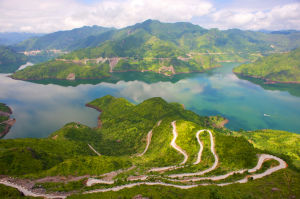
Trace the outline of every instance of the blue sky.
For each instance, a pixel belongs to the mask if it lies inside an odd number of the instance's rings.
[[[235,28],[253,30],[258,30],[262,29],[269,30],[295,29],[300,30],[300,0],[0,0],[0,32],[9,32],[13,31],[22,32],[51,32],[59,30],[66,30],[88,25],[95,25],[120,28],[150,19],[156,19],[165,22],[176,22],[180,21],[191,22],[206,28],[213,28],[226,29]]]

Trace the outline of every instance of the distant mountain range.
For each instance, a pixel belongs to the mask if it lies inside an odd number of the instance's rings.
[[[14,49],[21,51],[56,49],[69,51],[73,52],[61,56],[57,59],[31,67],[14,75],[15,78],[26,79],[45,79],[50,78],[65,79],[70,75],[79,79],[92,78],[101,78],[108,75],[112,72],[137,71],[152,71],[169,75],[181,73],[202,72],[208,69],[219,66],[218,62],[241,62],[254,61],[259,57],[276,52],[285,52],[300,47],[300,31],[285,31],[266,33],[251,31],[245,31],[237,29],[224,30],[212,29],[205,29],[199,26],[184,22],[172,23],[163,23],[156,20],[147,20],[142,23],[138,23],[121,29],[105,28],[97,26],[79,28],[68,31],[60,31],[24,41],[14,46]],[[56,70],[48,70],[51,68]]]
[[[245,52],[277,50],[280,51],[290,50],[300,46],[300,32],[292,30],[264,32],[246,31],[235,29],[226,30],[222,31],[217,29],[205,29],[197,25],[185,22],[171,23],[162,23],[156,20],[147,20],[142,23],[140,23],[120,29],[108,28],[97,26],[87,26],[67,31],[60,31],[29,39],[14,46],[17,50],[38,50],[57,49],[70,51],[83,48],[91,47],[95,47],[106,41],[110,40],[112,41],[119,40],[136,33],[142,31],[140,34],[144,34],[154,36],[161,40],[171,42],[181,48],[189,50],[195,50],[203,52],[233,51],[237,52],[241,51]]]
[[[39,37],[45,34],[40,33],[31,33],[13,32],[0,32],[0,45],[14,45],[30,38],[37,37]]]
[[[101,40],[106,39],[104,40],[110,39],[110,34],[114,33],[114,28],[108,28],[97,26],[84,26],[84,27],[66,31],[60,31],[29,39],[14,45],[14,48],[19,51],[42,50],[56,49],[65,50],[71,50],[88,47],[93,46],[96,42],[97,44],[101,43]]]

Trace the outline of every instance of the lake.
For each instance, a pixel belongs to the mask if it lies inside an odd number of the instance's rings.
[[[300,93],[300,87],[294,85],[291,92],[287,86],[281,86],[271,85],[255,84],[251,81],[239,79],[236,75],[232,73],[232,68],[240,64],[234,63],[224,63],[222,67],[214,69],[205,73],[181,74],[174,77],[166,77],[152,73],[136,73],[138,72],[114,74],[112,78],[105,79],[104,81],[94,80],[86,80],[70,82],[68,81],[51,81],[28,82],[10,79],[6,74],[0,74],[0,102],[4,102],[13,109],[13,117],[17,119],[15,124],[4,138],[46,137],[51,133],[60,128],[65,124],[73,121],[82,123],[92,127],[97,126],[97,118],[100,112],[84,106],[86,103],[92,100],[109,94],[118,97],[123,97],[134,103],[139,103],[146,99],[159,96],[170,102],[178,102],[185,105],[185,108],[193,111],[201,115],[221,115],[229,119],[229,123],[225,126],[230,129],[235,130],[243,129],[248,130],[263,129],[267,128],[285,130],[300,134],[300,97],[296,94]]]

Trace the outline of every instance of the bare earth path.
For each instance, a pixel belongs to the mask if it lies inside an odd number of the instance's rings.
[[[213,166],[203,171],[198,172],[194,173],[190,173],[176,174],[169,175],[169,177],[174,178],[180,177],[193,176],[198,175],[202,175],[209,172],[213,171],[217,166],[219,161],[218,157],[215,151],[215,147],[214,140],[213,136],[210,130],[205,129],[205,130],[198,131],[196,137],[197,135],[197,139],[201,147],[201,145],[202,145],[199,138],[199,134],[203,131],[205,131],[209,132],[211,144],[211,151],[213,155],[215,160]],[[200,150],[198,154],[198,158],[201,157],[202,151],[200,146]],[[198,160],[197,158],[197,160],[196,163]]]
[[[96,151],[90,144],[88,144],[89,148],[95,153],[99,156],[101,156],[101,154]]]
[[[147,143],[145,148],[143,152],[142,153],[137,155],[138,157],[139,155],[139,157],[144,155],[146,153],[151,142],[152,134],[153,129],[152,129],[148,132],[147,137]],[[161,119],[156,125],[156,127],[160,126],[160,125],[162,121]]]
[[[271,155],[265,154],[261,154],[258,162],[256,166],[252,169],[249,169],[253,172],[254,172],[260,169],[264,161],[271,159],[277,160],[280,164],[278,166],[271,168],[260,174],[256,174],[248,176],[240,180],[232,182],[227,183],[213,184],[214,185],[220,186],[224,186],[237,183],[244,183],[248,182],[248,178],[251,177],[255,179],[261,178],[271,174],[274,172],[287,167],[287,164],[281,159],[277,157]],[[202,186],[213,185],[209,183],[205,183],[196,185],[179,185],[160,182],[141,182],[137,183],[134,183],[125,185],[117,186],[112,188],[104,189],[98,189],[90,191],[84,192],[83,194],[95,193],[99,192],[118,191],[127,188],[131,188],[135,186],[146,185],[152,186],[155,185],[174,187],[182,189],[188,189],[200,186]],[[220,179],[225,179],[227,175],[227,177],[236,173],[243,172],[241,171],[235,171],[237,172],[232,172],[228,174],[222,176]],[[212,177],[208,177],[204,179],[208,179],[207,180],[215,178],[217,181],[216,176]]]
[[[187,153],[183,150],[176,144],[176,140],[178,135],[176,128],[176,121],[174,121],[171,123],[173,130],[172,128],[173,138],[171,142],[171,145],[174,149],[178,151],[182,154],[184,155],[184,160],[179,164],[181,165],[185,164],[188,158],[188,157]],[[181,168],[184,166],[178,166],[172,165],[174,166],[159,167],[155,168],[152,168],[148,171],[151,172],[160,172],[168,170],[179,169],[177,168]]]
[[[196,137],[198,142],[200,146],[200,148],[198,153],[197,160],[192,164],[199,164],[201,162],[201,158],[203,150],[203,145],[199,137],[199,135],[200,133],[206,131],[204,130],[200,130],[196,133]]]
[[[178,136],[178,134],[176,128],[176,121],[173,121],[172,123],[173,131],[172,129],[173,134],[173,138],[171,142],[171,146],[181,153],[182,155],[183,153],[184,159],[180,164],[181,165],[185,164],[187,161],[188,157],[187,153],[183,150],[176,144],[176,140]]]
[[[46,194],[36,193],[24,187],[13,183],[8,181],[0,180],[0,184],[1,184],[18,189],[21,192],[26,196],[38,197],[42,197],[52,199],[63,199],[67,197],[69,195],[62,195]]]

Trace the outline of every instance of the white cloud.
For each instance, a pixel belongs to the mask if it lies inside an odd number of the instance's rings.
[[[256,30],[261,29],[269,29],[273,30],[288,29],[300,29],[300,3],[285,4],[287,5],[276,6],[270,9],[263,10],[249,9],[245,8],[235,9],[230,9],[230,8],[219,10],[213,13],[208,16],[211,20],[207,26],[211,28],[215,27],[219,27],[221,29],[235,28]]]
[[[0,0],[0,32],[9,31],[42,32],[50,32],[60,30],[65,30],[88,25],[97,25],[109,27],[123,27],[137,23],[149,19],[157,19],[164,22],[191,21],[207,28],[215,28],[226,29],[230,28],[253,29],[300,29],[300,3],[289,0],[268,1],[261,3],[257,0],[251,1],[243,1],[243,3],[223,3],[221,7],[212,0],[132,0],[110,0],[94,1],[88,4],[81,3],[77,0]]]
[[[190,21],[195,16],[201,16],[210,13],[213,9],[213,4],[205,0],[187,0],[183,1],[179,0],[143,0],[127,0],[123,1],[113,0],[105,0],[92,4],[82,4],[74,0],[49,0],[45,1],[35,0],[2,0],[0,3],[0,31],[8,31],[49,32],[57,30],[62,30],[69,29],[86,25],[97,25],[106,26],[123,27],[143,21],[150,18],[168,22],[183,21]]]

